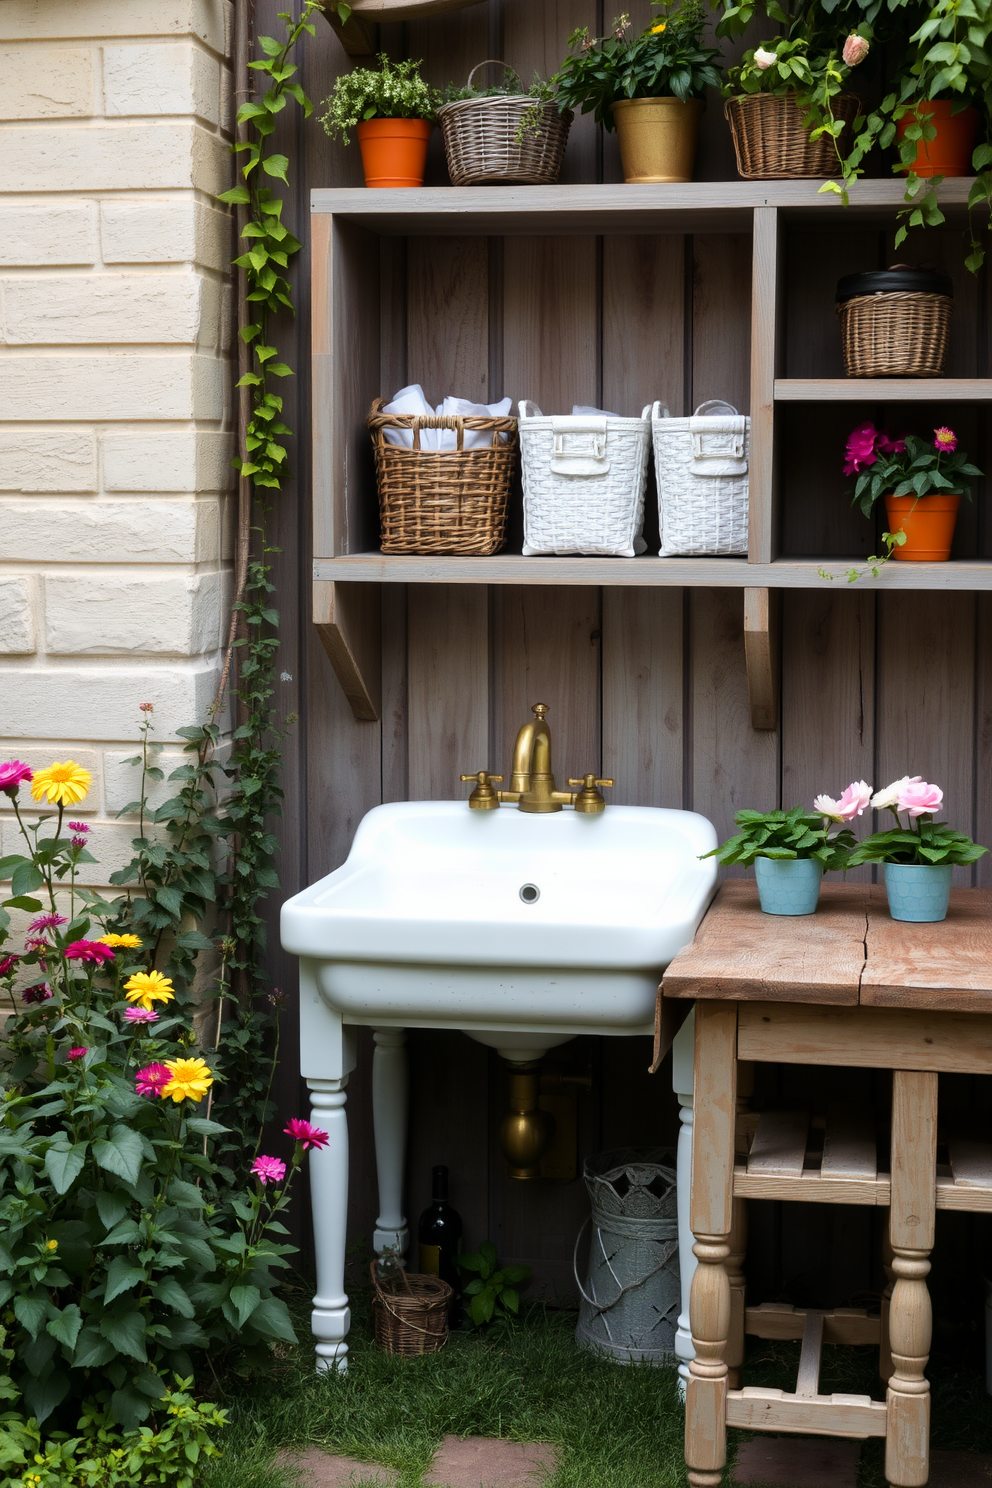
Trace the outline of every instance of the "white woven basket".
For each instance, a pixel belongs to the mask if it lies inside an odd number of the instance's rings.
[[[545,417],[535,403],[525,400],[518,404],[524,507],[524,555],[581,553],[632,557],[646,550],[642,535],[651,409],[646,406],[640,418],[576,415]]]
[[[652,428],[661,538],[660,556],[694,555],[727,556],[748,554],[748,475],[750,418],[737,413],[733,406],[717,400],[701,404],[692,417],[671,418],[665,406],[656,402],[652,409]]]

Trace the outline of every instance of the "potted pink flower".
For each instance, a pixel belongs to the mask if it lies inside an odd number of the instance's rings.
[[[883,500],[891,532],[882,533],[888,555],[903,561],[945,561],[949,559],[960,496],[970,497],[969,481],[982,475],[959,447],[956,433],[946,425],[934,428],[932,441],[910,434],[896,440],[867,421],[851,432],[846,449],[843,474],[857,477],[852,500],[870,518],[876,503]]]
[[[870,804],[875,810],[891,809],[897,826],[867,836],[849,856],[847,866],[852,867],[865,863],[883,863],[890,913],[895,920],[910,922],[931,922],[943,920],[947,913],[952,867],[970,865],[988,851],[945,823],[932,819],[943,803],[943,789],[916,776],[904,776],[873,796]]]

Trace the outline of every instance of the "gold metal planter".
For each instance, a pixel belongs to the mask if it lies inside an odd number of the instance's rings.
[[[700,119],[704,108],[703,100],[691,99],[683,102],[673,97],[624,99],[612,105],[612,113],[619,140],[625,183],[633,184],[688,182],[692,179]]]

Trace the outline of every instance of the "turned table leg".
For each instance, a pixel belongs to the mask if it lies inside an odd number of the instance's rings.
[[[699,1001],[696,1006],[693,1145],[690,1214],[697,1265],[690,1292],[690,1323],[694,1352],[687,1389],[685,1451],[689,1482],[695,1488],[718,1488],[726,1458],[727,1348],[731,1322],[731,1287],[725,1264],[731,1253],[729,1240],[733,1224],[733,1175],[736,1116],[736,1068],[737,1004]]]
[[[387,1249],[405,1259],[409,1243],[409,1229],[403,1210],[403,1188],[408,1112],[408,1066],[405,1029],[377,1029],[374,1034],[372,1077],[373,1121],[379,1200],[379,1212],[373,1237],[373,1248],[379,1256]]]
[[[684,1400],[693,1350],[689,1317],[689,1302],[691,1285],[696,1267],[690,1218],[690,1199],[692,1156],[693,1110],[694,1012],[690,1012],[673,1040],[673,1089],[679,1103],[680,1126],[677,1151],[677,1204],[681,1305],[674,1341],[674,1351],[679,1361],[678,1368],[680,1394]]]
[[[932,1327],[930,1299],[926,1283],[934,1237],[937,1095],[937,1073],[894,1071],[893,1081],[890,1237],[894,1283],[889,1309],[888,1334],[893,1370],[888,1382],[885,1477],[896,1488],[923,1488],[929,1477],[929,1385],[924,1372],[928,1360]]]
[[[338,1080],[309,1080],[312,1124],[328,1132],[329,1141],[325,1148],[310,1150],[308,1157],[313,1218],[317,1285],[311,1317],[312,1331],[316,1339],[317,1370],[347,1369],[347,1346],[345,1342],[350,1326],[350,1314],[344,1281],[346,1252],[348,1197],[348,1135],[345,1109],[347,1076]]]

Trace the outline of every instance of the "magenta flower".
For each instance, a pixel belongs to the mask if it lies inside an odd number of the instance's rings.
[[[114,960],[115,953],[112,948],[100,942],[83,939],[71,943],[65,947],[64,954],[67,960],[94,964],[98,966]]]
[[[84,848],[86,845],[86,837],[74,836],[70,839],[72,847],[78,850]]]
[[[11,760],[0,763],[0,790],[13,798],[17,793],[20,784],[30,782],[33,778],[33,772],[30,766],[18,760]]]
[[[251,1170],[252,1174],[257,1177],[260,1183],[264,1186],[269,1182],[279,1182],[285,1177],[286,1169],[286,1164],[278,1158],[266,1156],[259,1156],[254,1160]]]
[[[906,811],[911,818],[917,818],[924,814],[930,814],[939,810],[943,800],[943,791],[939,786],[922,781],[909,780],[899,789],[896,800],[898,809]]]
[[[136,1093],[142,1096],[161,1096],[163,1087],[172,1080],[172,1072],[163,1064],[155,1062],[146,1066],[136,1072]]]
[[[28,924],[28,932],[42,932],[67,923],[66,918],[56,913],[49,912],[39,915]]]
[[[4,977],[11,974],[17,966],[19,959],[18,955],[10,954],[0,960],[0,977]]]
[[[90,829],[87,823],[80,821],[69,821],[68,825],[71,831],[86,835]]]
[[[304,1151],[310,1147],[321,1148],[327,1145],[329,1138],[328,1133],[314,1126],[308,1121],[297,1118],[292,1118],[284,1129],[284,1133],[290,1136],[296,1141],[302,1144]]]
[[[826,795],[819,795],[814,800],[814,809],[827,818],[839,822],[848,822],[863,814],[871,801],[872,789],[864,780],[849,784],[838,801]]]
[[[41,1003],[51,998],[53,994],[51,989],[45,982],[40,982],[22,990],[21,996],[24,1003],[29,1005]]]
[[[934,447],[940,452],[952,453],[957,447],[957,437],[951,429],[945,426],[934,429]]]
[[[843,62],[850,67],[858,65],[867,55],[869,51],[869,42],[864,38],[855,32],[848,35],[845,41],[842,53]]]
[[[860,472],[864,468],[875,463],[877,456],[876,441],[878,436],[874,425],[869,421],[853,430],[847,442],[844,466],[844,475],[850,476]]]
[[[69,1050],[67,1056],[67,1060],[74,1061],[84,1057],[89,1052],[88,1047],[82,1046],[76,1046]]]
[[[124,1010],[123,1017],[126,1022],[137,1025],[148,1024],[158,1021],[159,1015],[156,1011],[138,1006],[131,1006]]]
[[[877,448],[882,451],[888,453],[905,453],[906,449],[905,438],[900,438],[892,439],[889,435],[887,430],[878,436],[877,444]]]

